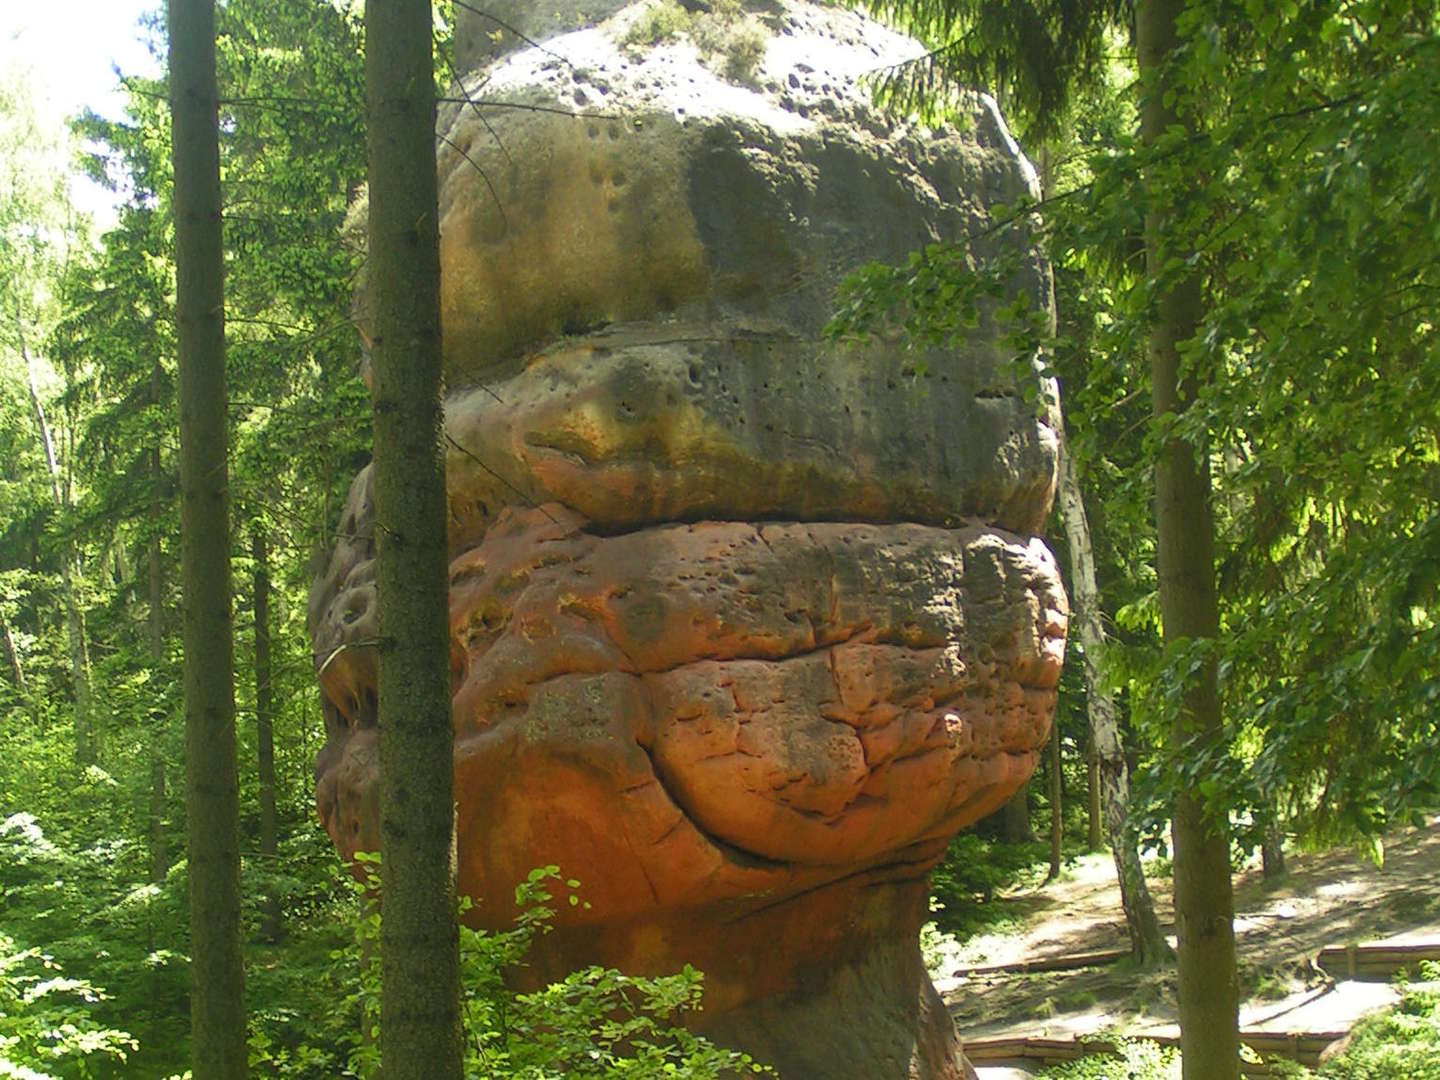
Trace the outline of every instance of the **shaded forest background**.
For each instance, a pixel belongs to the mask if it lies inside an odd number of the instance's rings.
[[[896,105],[942,123],[956,78],[986,74],[1043,173],[1045,205],[1002,210],[994,226],[1043,241],[1056,267],[1058,328],[1014,311],[1014,352],[1025,364],[1038,347],[1059,383],[1091,533],[1106,647],[1097,668],[1118,706],[1139,837],[1162,851],[1175,792],[1192,791],[1233,824],[1233,858],[1279,844],[1362,843],[1379,855],[1386,825],[1436,802],[1440,555],[1440,170],[1440,18],[1431,6],[1386,1],[1298,4],[1211,0],[1185,8],[1173,92],[1193,124],[1147,142],[1138,136],[1139,87],[1125,10],[1097,4],[1083,27],[1064,21],[1075,6],[930,2],[875,5],[937,48],[936,61],[885,83]],[[177,442],[169,113],[163,81],[129,78],[126,118],[79,117],[68,134],[40,127],[21,71],[0,75],[0,1000],[26,1001],[9,1053],[65,1075],[167,1075],[184,1070],[188,1032],[178,573]],[[363,36],[357,7],[286,0],[231,0],[219,8],[218,49],[225,224],[243,883],[251,1064],[266,1075],[338,1076],[366,1045],[362,1014],[376,992],[354,945],[361,904],[314,815],[310,767],[323,729],[303,613],[314,556],[329,547],[348,482],[369,457],[369,406],[350,306],[360,254],[346,236],[345,214],[365,175]],[[1220,632],[1215,638],[1162,640],[1150,472],[1167,438],[1198,449],[1210,471]],[[961,340],[981,307],[1003,294],[1007,265],[975,265],[963,246],[935,247],[901,268],[868,268],[841,302],[837,334],[898,325],[918,346]],[[1008,821],[1050,812],[1066,851],[1101,843],[1081,646],[1064,674],[1051,783],[1036,781]],[[1144,348],[1158,293],[1186,276],[1201,280],[1207,304],[1182,353],[1188,409],[1170,426],[1153,420]],[[994,821],[960,839],[936,880],[943,925],[964,930],[975,900],[1040,851],[1003,845]],[[1186,685],[1205,664],[1218,671],[1224,730],[1177,740],[1173,723]],[[120,193],[117,223],[99,234],[69,203],[66,175],[78,166]],[[1185,254],[1148,269],[1143,250],[1147,212],[1166,218]],[[435,77],[442,98],[453,81],[442,5]],[[1075,580],[1059,517],[1047,536]],[[1090,43],[1078,56],[1045,51],[1066,38]],[[1024,30],[1041,11],[1026,48],[1002,48]],[[936,371],[907,367],[917,395]],[[1065,86],[1044,83],[1044,67],[1067,74]]]

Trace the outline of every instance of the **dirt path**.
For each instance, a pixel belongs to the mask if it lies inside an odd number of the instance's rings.
[[[1266,887],[1257,868],[1236,877],[1236,928],[1243,998],[1242,1026],[1281,1031],[1344,1031],[1363,1013],[1392,1001],[1395,993],[1383,984],[1336,984],[1312,963],[1322,946],[1381,941],[1440,941],[1440,818],[1427,827],[1394,832],[1387,840],[1383,868],[1345,850],[1290,857],[1290,874],[1276,886]],[[1134,1032],[1174,1030],[1174,969],[1139,973],[1122,964],[1063,973],[997,974],[957,978],[951,973],[963,966],[1004,963],[1124,947],[1127,943],[1112,863],[1106,854],[1080,857],[1056,882],[1010,893],[993,902],[1014,909],[1018,926],[1013,932],[974,937],[948,961],[937,985],[950,1005],[965,1040],[1000,1035],[1063,1035],[1104,1030]],[[1168,878],[1150,881],[1162,926],[1171,924],[1170,882]]]

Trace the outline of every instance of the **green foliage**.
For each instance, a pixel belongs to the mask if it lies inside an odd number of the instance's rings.
[[[1038,880],[1049,854],[1049,844],[1038,841],[1010,844],[984,837],[973,831],[966,831],[956,836],[951,842],[942,861],[931,873],[932,907],[936,929],[962,939],[993,926],[1007,917],[1001,909],[990,902],[997,893],[1018,883]]]
[[[1176,59],[1178,107],[1197,117],[1196,133],[1172,132],[1145,150],[1134,139],[1137,86],[1123,59],[1124,41],[1100,32],[1115,13],[1106,3],[1031,7],[910,0],[880,6],[940,51],[928,71],[937,79],[997,77],[1023,116],[1061,115],[1057,96],[1014,69],[1027,18],[1054,30],[1067,12],[1117,58],[1050,66],[1065,85],[1064,128],[1046,146],[1052,177],[1044,204],[999,209],[994,224],[952,246],[932,246],[901,267],[869,267],[851,280],[835,330],[903,334],[914,349],[958,343],[1000,317],[1014,261],[995,254],[997,238],[1043,242],[1057,271],[1058,333],[1038,341],[1065,388],[1071,441],[1094,531],[1101,595],[1118,640],[1107,661],[1138,761],[1137,802],[1154,838],[1175,790],[1189,787],[1239,816],[1242,842],[1253,847],[1269,822],[1316,840],[1356,839],[1437,798],[1440,740],[1434,703],[1439,692],[1440,436],[1426,403],[1440,397],[1440,282],[1433,254],[1440,226],[1440,188],[1425,148],[1440,117],[1440,15],[1391,0],[1301,7],[1213,2],[1187,5]],[[1214,481],[1222,635],[1214,642],[1160,642],[1147,479],[1158,447],[1173,434],[1206,448]],[[1204,280],[1207,317],[1181,359],[1198,399],[1172,434],[1150,421],[1141,355],[1152,297],[1183,273]],[[1210,660],[1218,664],[1228,720],[1223,739],[1176,744],[1167,737],[1186,682]],[[1147,274],[1139,241],[1147,211],[1161,216],[1175,246],[1197,254]],[[1016,324],[1015,345],[1037,343],[1033,321]],[[966,63],[940,64],[957,33]],[[912,84],[933,108],[941,82]]]
[[[97,1023],[91,1015],[91,1006],[106,996],[85,980],[66,978],[52,958],[36,948],[18,949],[13,939],[0,932],[0,1076],[24,1080],[37,1080],[58,1075],[89,1075],[98,1058],[124,1062],[137,1043],[126,1032]]]
[[[994,93],[1007,113],[1023,121],[1024,135],[1038,140],[1055,137],[1075,98],[1098,82],[1105,69],[1108,28],[1120,25],[1127,19],[1127,4],[1114,0],[924,0],[866,0],[874,13],[918,37],[931,48],[926,56],[883,73],[879,82],[880,98],[899,111],[941,116],[956,101],[955,88],[981,87]]]
[[[1364,1018],[1354,1027],[1340,1052],[1313,1071],[1295,1063],[1277,1058],[1269,1058],[1265,1063],[1270,1074],[1297,1080],[1440,1080],[1440,991],[1435,987],[1440,980],[1440,965],[1424,961],[1419,975],[1423,981],[1419,986],[1401,978],[1398,983],[1402,999],[1395,1005]]]
[[[1440,1080],[1440,990],[1406,984],[1402,988],[1402,999],[1396,1006],[1363,1020],[1357,1025],[1345,1050],[1319,1070],[1317,1075],[1328,1080]],[[1435,965],[1430,965],[1430,970],[1421,974],[1432,982],[1440,976]]]
[[[684,1016],[700,1008],[702,975],[688,965],[678,974],[656,977],[627,976],[613,969],[591,966],[531,992],[511,989],[537,937],[549,932],[554,915],[552,889],[567,888],[569,903],[579,903],[575,880],[562,880],[556,867],[537,868],[515,891],[518,918],[512,930],[492,932],[461,927],[460,936],[467,1076],[523,1080],[560,1080],[590,1077],[660,1078],[677,1076],[702,1080],[740,1074],[773,1075],[746,1055],[717,1047],[681,1026]],[[368,885],[355,885],[366,911],[358,921],[356,941],[339,955],[352,973],[350,1003],[362,1016],[362,1035],[350,1053],[349,1068],[360,1078],[377,1075],[379,1066],[380,914],[368,897],[375,894],[378,883],[369,875]],[[375,856],[359,856],[367,871],[379,866]]]
[[[172,1071],[147,1054],[146,1040],[173,1041],[183,1036],[186,974],[183,949],[160,947],[157,926],[183,926],[184,876],[178,872],[163,886],[144,885],[144,851],[141,845],[123,840],[99,839],[74,848],[47,835],[35,818],[22,812],[0,820],[0,864],[6,867],[0,894],[0,923],[22,953],[43,952],[45,964],[74,974],[87,1019],[74,1021],[79,1031],[114,1032],[113,1048],[125,1051],[129,1068],[144,1076]],[[76,801],[86,801],[94,812],[116,803],[114,783],[97,777]],[[59,1069],[64,1076],[91,1075],[72,1065]],[[95,1053],[112,1054],[103,1040],[95,1045]],[[105,993],[90,989],[92,984],[105,987]]]
[[[1178,1051],[1146,1040],[1118,1040],[1116,1055],[1091,1055],[1072,1062],[1047,1068],[1039,1075],[1047,1080],[1180,1080],[1180,1057]]]
[[[1402,984],[1402,998],[1397,1005],[1366,1018],[1355,1027],[1343,1051],[1314,1071],[1279,1057],[1266,1060],[1268,1074],[1301,1080],[1312,1077],[1318,1080],[1437,1080],[1440,1076],[1440,994],[1432,983],[1440,973],[1432,964],[1421,976],[1432,981],[1429,985]],[[1174,1080],[1180,1076],[1179,1052],[1141,1040],[1121,1040],[1118,1055],[1095,1055],[1044,1070],[1040,1075],[1048,1080]]]
[[[673,0],[654,0],[627,26],[622,43],[631,47],[654,46],[686,35],[692,39],[702,58],[711,64],[718,60],[725,75],[733,81],[742,82],[750,79],[764,55],[769,33],[758,16],[746,12],[739,0],[714,0],[702,11],[693,13]]]
[[[672,39],[689,28],[690,22],[689,14],[674,0],[657,0],[646,7],[627,30],[623,40],[627,46],[652,46]]]

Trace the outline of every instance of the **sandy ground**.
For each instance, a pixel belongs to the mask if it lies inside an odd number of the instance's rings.
[[[1324,946],[1381,942],[1440,942],[1440,818],[1427,827],[1400,830],[1387,837],[1383,867],[1346,850],[1289,856],[1289,875],[1277,884],[1267,886],[1256,867],[1236,877],[1236,929],[1242,991],[1242,1027],[1275,1031],[1344,1032],[1363,1014],[1396,1001],[1396,992],[1384,983],[1335,982],[1313,965],[1315,955]],[[1061,1036],[1102,1031],[1135,1034],[1175,1032],[1175,980],[1173,968],[1140,973],[1123,964],[1060,973],[959,975],[964,966],[1007,963],[1126,946],[1126,935],[1112,863],[1106,854],[1076,859],[1055,882],[1015,890],[994,900],[1015,914],[1014,930],[972,938],[950,956],[936,979],[966,1040],[999,1035]],[[1149,880],[1161,924],[1169,930],[1172,918],[1168,877]],[[984,1080],[998,1080],[1023,1073],[983,1070]]]

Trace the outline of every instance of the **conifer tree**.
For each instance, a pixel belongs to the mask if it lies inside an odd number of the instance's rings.
[[[368,0],[366,7],[366,63],[369,182],[369,309],[372,343],[378,612],[380,636],[378,724],[381,783],[382,977],[381,1054],[385,1080],[458,1080],[462,1073],[453,786],[453,731],[450,682],[445,473],[442,434],[438,229],[430,0]]]
[[[187,841],[191,951],[191,1055],[193,1076],[205,1080],[227,1080],[246,1076],[247,1055],[240,932],[238,777],[233,676],[222,234],[213,0],[170,0],[169,17],[177,300],[176,311],[179,380],[181,501]]]

